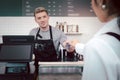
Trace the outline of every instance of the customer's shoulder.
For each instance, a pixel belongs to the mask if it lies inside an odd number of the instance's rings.
[[[89,45],[91,47],[98,47],[103,46],[101,47],[105,46],[103,47],[107,46],[111,46],[109,45],[113,44],[114,41],[114,44],[117,44],[118,42],[116,39],[110,36],[106,35],[102,34],[104,35],[102,35],[94,37],[90,40],[88,41],[87,45]]]

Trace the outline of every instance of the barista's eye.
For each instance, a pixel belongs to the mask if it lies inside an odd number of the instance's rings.
[[[36,18],[40,20],[42,18],[40,17]]]

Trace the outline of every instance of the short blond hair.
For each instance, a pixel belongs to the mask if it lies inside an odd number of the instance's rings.
[[[48,11],[43,7],[37,7],[34,12],[34,17],[35,15],[36,14],[42,12],[46,12],[48,15]]]

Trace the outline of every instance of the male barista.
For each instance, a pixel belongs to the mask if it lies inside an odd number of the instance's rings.
[[[65,42],[67,39],[66,35],[60,30],[56,28],[49,25],[49,16],[47,10],[43,7],[39,7],[35,9],[34,14],[35,20],[38,25],[39,26],[35,28],[30,31],[30,35],[34,35],[36,39],[36,44],[38,40],[39,46],[38,45],[39,49],[43,49],[44,50],[39,53],[39,51],[35,52],[35,56],[36,58],[34,59],[38,59],[36,61],[37,64],[37,61],[57,61],[59,56],[58,49],[60,43],[64,48],[66,46],[66,42]],[[45,53],[50,54],[54,54],[50,56],[46,55],[45,54]],[[40,48],[40,43],[43,42],[43,43]],[[44,44],[45,43],[47,44]],[[57,55],[54,55],[55,54]]]

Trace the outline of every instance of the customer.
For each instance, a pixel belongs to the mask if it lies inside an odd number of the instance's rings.
[[[59,57],[59,53],[58,51],[59,45],[60,43],[63,47],[67,44],[65,42],[67,38],[65,34],[60,30],[59,30],[56,28],[49,25],[49,16],[47,10],[43,7],[38,7],[37,9],[36,7],[34,14],[35,20],[39,27],[35,28],[30,31],[30,35],[34,35],[36,39],[36,44],[38,41],[39,45],[36,47],[38,48],[38,46],[39,46],[39,50],[42,49],[39,54],[39,52],[40,51],[35,52],[35,57],[36,57],[35,59],[42,61],[57,61]],[[42,46],[41,44],[42,42]]]
[[[96,15],[101,22],[105,22],[106,23],[90,41],[85,45],[83,53],[84,53],[84,64],[83,75],[82,80],[120,80],[120,1],[118,0],[92,0],[92,7]],[[73,40],[70,44],[76,48],[80,48],[80,42],[79,45],[77,40]]]

